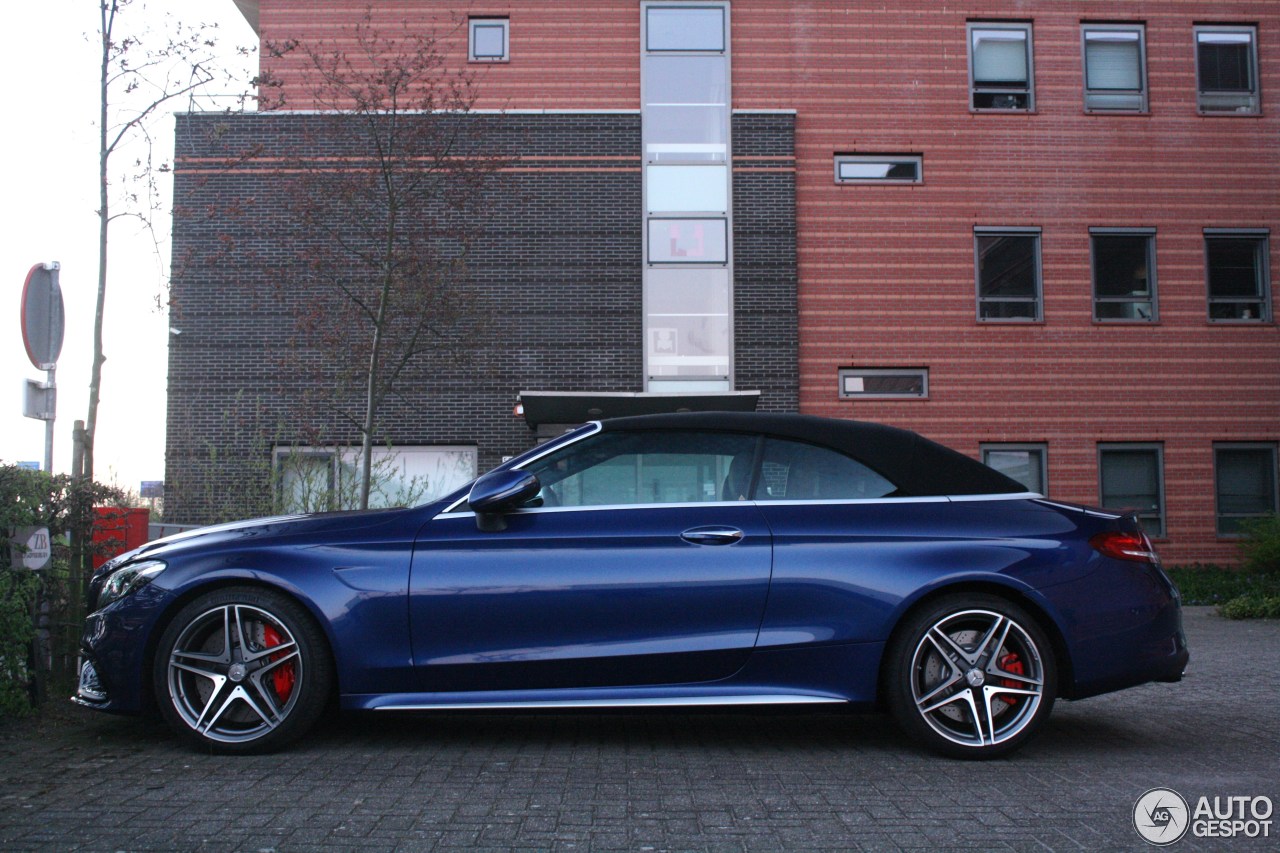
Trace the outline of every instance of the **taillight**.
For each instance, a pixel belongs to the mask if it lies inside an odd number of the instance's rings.
[[[1103,555],[1117,559],[1145,563],[1158,563],[1159,559],[1148,537],[1143,532],[1134,533],[1118,531],[1098,533],[1089,540],[1092,547]]]

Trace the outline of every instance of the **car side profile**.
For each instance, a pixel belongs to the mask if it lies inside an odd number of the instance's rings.
[[[1079,699],[1143,683],[1179,680],[1188,659],[1178,596],[1135,516],[1048,500],[988,467],[911,432],[881,425],[794,415],[697,413],[635,417],[589,423],[504,464],[442,500],[412,508],[281,517],[203,528],[148,544],[105,565],[93,577],[77,702],[109,712],[138,713],[155,707],[180,735],[205,748],[228,753],[272,751],[304,735],[331,701],[350,711],[804,705],[888,710],[908,733],[938,753],[983,759],[1016,750],[1042,727],[1057,699]]]

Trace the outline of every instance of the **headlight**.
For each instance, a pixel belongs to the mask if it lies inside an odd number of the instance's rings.
[[[144,586],[165,569],[166,564],[160,561],[147,560],[128,564],[112,572],[106,579],[97,603],[99,609],[108,605],[134,592]]]

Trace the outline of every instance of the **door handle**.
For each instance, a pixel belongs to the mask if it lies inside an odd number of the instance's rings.
[[[688,542],[699,545],[723,545],[732,544],[742,539],[744,535],[743,531],[730,527],[700,527],[687,530],[681,534],[681,538]]]

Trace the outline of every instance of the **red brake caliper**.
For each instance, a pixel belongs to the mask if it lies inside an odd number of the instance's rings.
[[[1002,670],[1015,675],[1025,675],[1025,666],[1016,653],[1009,653],[999,659],[998,666]],[[1001,682],[1002,686],[1015,689],[1024,686],[1021,682],[1010,679],[1003,679]],[[1014,705],[1019,701],[1019,697],[1002,696],[1002,701],[1009,705]]]
[[[290,663],[277,668],[271,675],[272,684],[279,699],[283,702],[287,700],[295,686],[296,676],[294,665]],[[281,645],[284,641],[280,634],[270,625],[263,625],[263,644],[268,648]],[[280,659],[283,655],[283,653],[268,658],[273,662]]]

